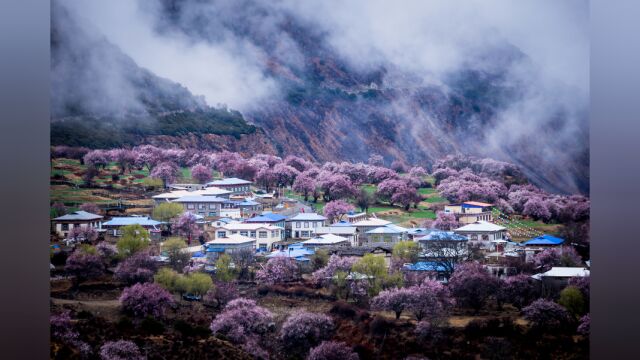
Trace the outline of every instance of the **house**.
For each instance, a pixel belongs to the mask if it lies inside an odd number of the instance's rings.
[[[237,251],[245,249],[249,249],[253,251],[256,249],[256,239],[236,234],[232,234],[224,238],[219,238],[206,242],[204,246],[207,257],[211,260],[215,260],[222,254],[232,254]]]
[[[162,223],[145,216],[132,216],[130,217],[114,217],[110,220],[102,224],[103,228],[107,230],[106,234],[113,237],[118,237],[122,236],[121,228],[125,226],[134,225],[139,225],[149,231],[152,240],[158,240],[160,237],[160,226]]]
[[[224,179],[212,181],[206,184],[206,187],[217,187],[229,191],[234,194],[250,193],[250,188],[253,183],[249,181],[237,178],[224,178]]]
[[[214,196],[192,195],[188,196],[183,196],[172,201],[173,202],[181,204],[185,210],[195,214],[201,215],[207,218],[212,218],[222,216],[222,209],[225,203],[230,200]]]
[[[529,262],[533,260],[533,256],[540,252],[553,247],[560,246],[564,243],[564,239],[545,234],[529,240],[518,244],[518,247],[524,251],[525,255],[525,260]]]
[[[215,187],[211,187],[198,190],[177,190],[156,195],[152,197],[156,205],[158,205],[164,202],[170,202],[182,197],[187,196],[212,196],[222,198],[229,198],[231,192],[226,190]]]
[[[492,208],[493,210],[493,204],[472,201],[468,201],[458,204],[453,204],[445,205],[444,212],[447,213],[453,213],[461,224],[467,224],[474,223],[478,221],[493,221]]]
[[[409,228],[407,232],[407,239],[410,240],[416,241],[416,239],[425,236],[434,231],[440,231],[435,229],[419,228]]]
[[[459,262],[466,261],[469,255],[468,242],[468,237],[448,231],[434,231],[429,234],[416,239],[422,249],[420,257],[427,261],[431,261],[435,262],[439,265],[444,267],[444,273],[447,278],[453,273],[455,267]]]
[[[269,212],[261,215],[250,218],[244,221],[246,223],[250,223],[265,224],[280,227],[284,229],[286,224],[285,223],[286,217],[282,215]],[[284,240],[285,236],[285,232],[282,232],[281,236],[281,240]]]
[[[580,277],[586,277],[590,276],[590,270],[583,267],[552,267],[551,269],[543,273],[532,275],[531,277],[541,282],[543,293],[545,295],[551,295],[556,294],[566,287],[570,279]]]
[[[295,239],[308,239],[313,237],[316,228],[324,226],[325,222],[327,218],[321,215],[314,213],[299,213],[299,214],[286,220],[286,228],[288,237]]]
[[[458,228],[454,230],[455,233],[466,236],[469,238],[471,244],[479,244],[486,248],[490,248],[492,240],[505,240],[507,237],[507,228],[503,226],[498,225],[485,221],[481,220]]]
[[[351,225],[347,226],[332,224],[331,226],[327,226],[319,227],[315,229],[315,235],[322,235],[331,234],[347,238],[349,242],[352,246],[358,246],[358,235],[357,228]]]
[[[359,239],[359,245],[361,245],[367,241],[367,236],[366,232],[385,225],[391,224],[391,222],[389,221],[373,217],[368,219],[357,221],[351,225],[356,227],[359,234],[361,235]]]
[[[245,237],[256,239],[256,246],[258,250],[265,251],[271,251],[273,248],[273,243],[280,240],[284,229],[280,227],[258,223],[243,223],[235,222],[217,226],[212,224],[205,227],[205,230],[213,240],[227,238],[234,234],[238,234]]]
[[[354,223],[359,221],[366,220],[367,216],[366,212],[354,213],[356,212],[350,211],[345,215],[345,217],[346,221],[350,223]]]
[[[75,227],[92,227],[98,230],[102,230],[102,222],[103,216],[83,211],[80,210],[52,219],[52,226],[54,231],[62,238],[66,238],[71,230]]]
[[[278,257],[286,257],[295,259],[297,263],[304,264],[309,264],[310,260],[309,256],[313,255],[315,252],[314,250],[306,248],[301,245],[291,245],[285,250],[278,250],[270,253],[266,255],[267,259]]]
[[[444,266],[437,262],[429,261],[425,261],[421,262],[417,262],[412,264],[406,264],[402,267],[402,271],[410,277],[415,277],[423,280],[427,278],[434,281],[438,281],[442,283],[447,283],[448,281],[446,275],[447,270]]]
[[[394,244],[403,241],[407,240],[407,235],[408,229],[403,227],[398,226],[393,224],[387,224],[387,225],[375,228],[366,232],[366,240],[369,244],[376,243],[390,243]]]
[[[247,199],[238,202],[237,205],[240,211],[242,217],[252,217],[259,213],[263,208],[262,204],[253,200]]]
[[[176,184],[172,184],[168,185],[168,188],[176,190],[185,190],[190,191],[201,190],[205,188],[205,185],[201,184],[193,183],[184,183],[180,184],[178,183],[174,183]]]
[[[350,246],[350,241],[346,238],[341,236],[330,234],[326,234],[322,235],[317,235],[312,238],[308,240],[302,241],[301,244],[306,248],[314,249],[330,246]]]

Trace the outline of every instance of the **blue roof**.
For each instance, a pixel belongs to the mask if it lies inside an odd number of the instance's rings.
[[[238,205],[243,206],[251,206],[260,205],[260,203],[250,200],[246,200],[239,203],[238,204]]]
[[[309,249],[303,248],[290,248],[287,250],[282,250],[276,251],[271,253],[266,256],[267,258],[280,257],[282,256],[292,258],[299,258],[303,257],[307,255],[313,255],[314,251]]]
[[[225,252],[225,248],[215,247],[210,247],[210,246],[206,248],[206,252]]]
[[[468,237],[448,231],[433,231],[427,235],[416,239],[419,241],[468,241]]]
[[[445,267],[435,262],[416,262],[416,263],[404,266],[404,269],[412,271],[433,271],[442,272],[447,271]]]
[[[138,224],[142,226],[155,226],[161,224],[161,222],[145,217],[133,216],[131,217],[115,217],[108,221],[103,223],[103,225],[108,226],[124,226]]]
[[[210,186],[229,185],[241,185],[250,184],[253,182],[242,179],[236,178],[225,178],[225,179],[210,181],[212,182],[210,182],[206,184]]]
[[[264,216],[277,221],[281,221],[286,219],[286,216],[283,216],[283,215],[270,212],[268,213],[264,213],[260,216]]]
[[[354,225],[348,221],[342,220],[341,221],[334,223],[329,226],[334,227],[340,227],[342,226],[347,227],[351,227]]]
[[[520,244],[522,245],[558,245],[563,243],[564,239],[545,234],[532,239],[531,239],[523,243]]]
[[[205,254],[199,251],[197,252],[196,252],[191,256],[194,258],[195,258],[205,257]]]
[[[271,214],[276,216],[271,216],[261,215],[245,220],[245,222],[254,223],[274,223],[282,221],[286,218],[283,215]]]

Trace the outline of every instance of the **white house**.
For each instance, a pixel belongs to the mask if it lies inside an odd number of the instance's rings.
[[[91,226],[97,230],[102,230],[102,222],[103,216],[79,210],[53,219],[52,223],[54,231],[61,237],[66,238],[71,230],[75,227],[87,227]]]
[[[224,238],[219,238],[206,242],[204,246],[208,257],[214,259],[224,253],[231,254],[238,250],[247,249],[256,250],[256,239],[240,235],[241,234],[232,234]]]
[[[480,244],[484,247],[490,247],[492,241],[506,239],[507,231],[506,227],[498,225],[485,221],[481,220],[458,228],[454,230],[455,233],[469,237],[470,244]]]
[[[224,239],[236,234],[256,240],[256,245],[257,249],[265,251],[271,251],[274,242],[280,241],[281,233],[285,230],[281,227],[257,223],[229,223],[221,226],[216,226],[212,224],[206,227],[205,230],[214,241],[218,239]]]
[[[358,235],[357,228],[353,226],[327,226],[329,227],[322,226],[324,227],[319,227],[315,229],[315,235],[323,235],[330,234],[339,236],[347,238],[352,246],[358,246]]]
[[[348,239],[344,237],[336,235],[330,234],[325,234],[323,235],[318,235],[308,240],[302,241],[301,243],[304,247],[314,249],[320,248],[326,246],[349,246],[350,244]]]
[[[299,214],[286,220],[286,228],[290,237],[294,239],[308,239],[314,236],[315,229],[324,225],[327,218],[321,215],[314,213],[299,213]]]

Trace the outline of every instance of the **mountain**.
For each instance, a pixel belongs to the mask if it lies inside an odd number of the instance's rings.
[[[104,148],[126,146],[149,143],[165,146],[198,146],[209,149],[248,152],[260,151],[274,154],[274,148],[261,129],[248,123],[238,111],[209,107],[201,96],[195,96],[185,87],[168,79],[162,78],[139,66],[128,56],[98,33],[90,31],[84,26],[80,26],[64,7],[52,4],[51,33],[51,145],[85,146],[92,148]]]
[[[159,35],[179,35],[197,43],[217,44],[227,41],[251,45],[262,68],[262,75],[278,83],[278,93],[238,113],[230,112],[221,123],[237,122],[228,133],[213,127],[215,133],[228,138],[210,138],[212,127],[191,126],[182,133],[158,131],[172,126],[159,126],[139,137],[139,127],[122,126],[122,122],[111,121],[109,126],[121,129],[118,137],[132,137],[127,143],[144,141],[218,149],[229,139],[230,149],[261,151],[280,155],[295,154],[319,161],[365,161],[373,152],[382,155],[388,164],[396,159],[427,167],[437,159],[450,154],[464,154],[489,157],[518,164],[534,183],[550,191],[566,193],[589,192],[589,160],[587,110],[574,111],[565,104],[565,99],[572,97],[571,90],[558,85],[560,97],[535,87],[529,81],[536,71],[525,53],[506,41],[491,43],[455,69],[438,75],[434,82],[415,71],[388,61],[373,61],[365,66],[358,66],[344,56],[330,40],[325,30],[276,5],[246,0],[213,2],[158,0],[155,28]],[[63,79],[52,84],[53,108],[63,118],[81,108],[84,114],[117,109],[119,118],[154,117],[154,125],[164,120],[161,114],[208,112],[203,100],[192,95],[183,87],[140,68],[116,47],[103,40],[80,41],[82,30],[77,29],[52,38],[52,69]],[[74,129],[73,125],[52,132],[60,142],[67,142],[78,136],[63,136]],[[53,44],[66,50],[70,57],[55,63]],[[104,69],[92,63],[109,59],[109,73],[95,76]],[[72,91],[78,82],[89,87],[89,91]],[[91,80],[102,76],[109,80],[97,83]],[[230,133],[246,140],[237,142]],[[58,64],[73,64],[71,70]],[[102,94],[86,99],[85,94]],[[60,28],[59,24],[52,22],[52,29]],[[526,73],[526,78],[513,73]]]

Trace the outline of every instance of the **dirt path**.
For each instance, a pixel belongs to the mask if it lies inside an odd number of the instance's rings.
[[[65,307],[72,307],[78,311],[87,311],[97,315],[115,319],[120,315],[120,303],[118,299],[110,300],[74,300],[68,299],[50,298],[54,306]]]

